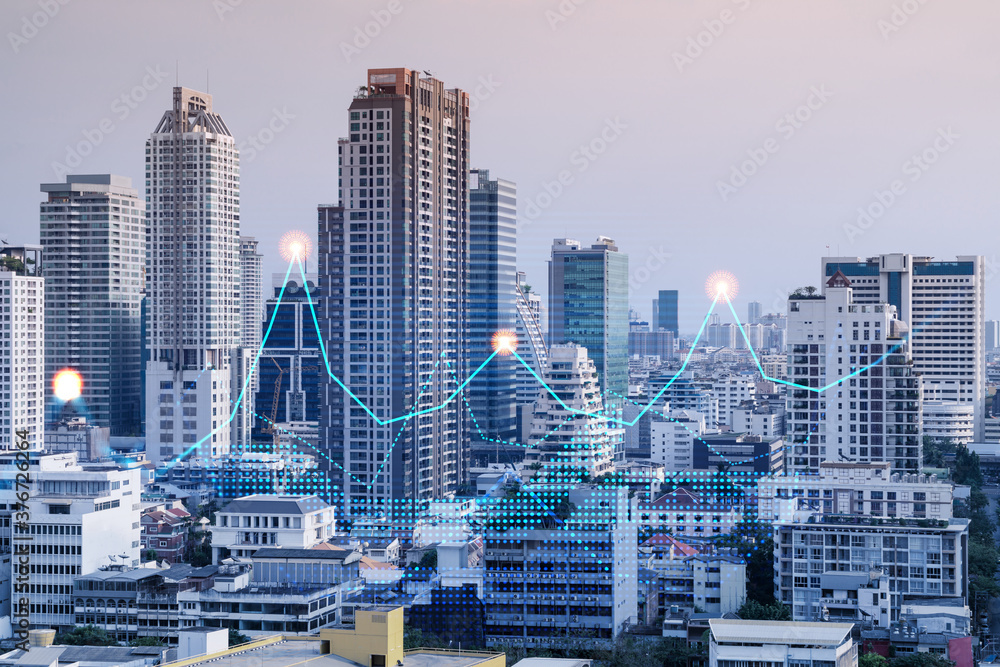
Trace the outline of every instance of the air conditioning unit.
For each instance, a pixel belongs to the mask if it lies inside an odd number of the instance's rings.
[[[571,622],[579,622],[579,616],[577,615],[575,615],[571,617]]]

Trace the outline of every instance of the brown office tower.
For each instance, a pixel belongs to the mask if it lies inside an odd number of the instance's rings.
[[[408,69],[372,69],[349,107],[349,135],[339,141],[340,207],[319,207],[320,285],[326,295],[321,319],[331,371],[344,385],[331,378],[321,390],[321,439],[331,480],[342,488],[345,513],[352,518],[384,514],[400,517],[420,509],[423,502],[458,490],[466,481],[468,462],[467,414],[457,389],[468,378],[467,299],[469,240],[468,168],[469,96],[459,89],[446,89],[441,81]]]

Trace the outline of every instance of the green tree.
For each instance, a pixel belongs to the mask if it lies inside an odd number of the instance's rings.
[[[715,543],[721,547],[733,548],[747,561],[747,599],[756,601],[764,605],[772,604],[775,600],[773,595],[774,577],[774,564],[773,559],[774,543],[772,538],[770,525],[757,521],[755,517],[747,515],[735,526],[730,534],[720,537]]]
[[[153,561],[158,559],[158,555],[155,549],[150,548],[142,551],[142,559],[145,561]]]
[[[117,646],[118,642],[111,638],[105,630],[94,625],[90,625],[78,626],[66,632],[58,634],[55,638],[54,643],[57,644],[83,646]]]
[[[145,636],[147,637],[140,637],[129,642],[129,646],[165,646],[165,644],[161,638],[157,637]]]
[[[404,628],[404,650],[409,650],[419,648],[443,648],[445,645],[442,640],[432,633],[424,632],[418,628]]]
[[[936,653],[924,652],[918,652],[916,653],[908,653],[897,656],[888,661],[888,667],[954,667],[955,663]]]
[[[436,572],[438,561],[438,555],[436,549],[428,549],[423,555],[417,565],[420,570],[435,570]]]
[[[228,629],[229,639],[229,646],[231,647],[247,643],[251,641],[250,637],[239,632],[239,630],[230,626]]]
[[[23,273],[25,270],[25,265],[19,258],[6,255],[0,255],[0,268],[17,273]]]
[[[859,667],[888,667],[888,661],[885,657],[873,652],[860,654],[858,663]]]
[[[753,599],[748,599],[740,608],[737,613],[742,620],[788,621],[792,620],[790,611],[788,606],[776,601],[770,604],[763,604]]]

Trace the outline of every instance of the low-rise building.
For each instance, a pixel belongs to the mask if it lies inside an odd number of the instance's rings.
[[[182,561],[187,543],[188,531],[192,523],[192,516],[184,509],[173,507],[174,508],[158,509],[143,512],[140,522],[142,548],[144,553],[151,551],[156,553],[155,560],[171,563],[178,563]]]
[[[957,444],[967,444],[973,442],[975,438],[975,408],[972,404],[947,401],[935,401],[925,400],[922,407],[923,431],[923,436],[938,442],[948,441]]]
[[[685,488],[679,488],[664,494],[649,503],[639,503],[639,524],[641,528],[647,528],[655,532],[669,531],[674,536],[711,537],[729,534],[733,528],[743,518],[743,506],[737,502],[724,502],[704,497]]]
[[[736,620],[716,618],[710,620],[709,667],[771,667],[775,665],[785,665],[792,667],[858,667],[857,647],[851,635],[853,625],[844,623],[802,623],[779,621]]]
[[[826,462],[819,464],[819,475],[769,476],[758,481],[758,512],[761,519],[788,521],[797,512],[805,510],[823,514],[857,515],[888,518],[894,517],[948,519],[952,516],[954,486],[931,475],[892,472],[889,461],[873,463]]]
[[[605,643],[618,636],[637,615],[637,507],[624,488],[581,485],[571,488],[536,485],[509,494],[492,508],[485,535],[485,559],[484,590],[487,614],[485,631],[487,646],[510,643],[528,646],[548,645],[569,639]]]
[[[651,547],[648,540],[640,549],[640,558],[648,554],[644,565],[657,573],[657,598],[656,603],[658,615],[667,615],[673,606],[691,612],[698,610],[718,616],[737,612],[746,600],[746,564],[744,559],[730,553],[710,555],[689,555],[686,549],[679,549],[674,545],[658,544]]]
[[[251,557],[256,550],[265,547],[278,547],[308,549],[329,539],[335,532],[334,508],[316,495],[272,495],[256,494],[233,500],[217,513],[216,522],[212,529],[213,563],[219,563],[224,549],[232,557]]]
[[[805,512],[798,512],[788,520],[774,521],[775,596],[779,601],[792,606],[792,619],[798,621],[820,620],[823,615],[824,587],[821,580],[825,573],[867,573],[874,567],[882,570],[888,576],[890,623],[898,620],[903,595],[918,595],[936,597],[963,598],[968,594],[968,542],[969,520],[958,518],[945,519],[887,518]]]
[[[322,628],[341,623],[345,604],[360,598],[362,586],[359,570],[360,553],[345,550],[279,548],[257,549],[251,560],[222,565],[211,589],[179,592],[177,597],[180,608],[180,627],[229,627],[251,636],[280,633],[289,634],[308,634]]]

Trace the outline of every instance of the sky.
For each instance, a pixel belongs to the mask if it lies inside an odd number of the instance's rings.
[[[210,92],[241,149],[241,233],[260,239],[266,275],[286,269],[275,248],[280,235],[293,228],[316,235],[316,204],[337,202],[336,140],[346,133],[348,104],[370,67],[406,67],[425,71],[472,96],[471,165],[517,183],[519,202],[518,263],[537,292],[546,292],[546,263],[553,238],[571,237],[590,245],[600,235],[612,237],[630,260],[630,304],[647,318],[658,289],[679,289],[682,331],[698,327],[710,302],[703,284],[712,271],[729,270],[740,282],[735,308],[743,317],[748,300],[762,301],[764,313],[782,311],[788,291],[820,282],[820,257],[906,252],[943,258],[979,253],[987,258],[987,318],[1000,318],[1000,260],[997,243],[1000,76],[999,3],[982,0],[383,0],[364,1],[268,0],[5,0],[0,6],[0,74],[5,90],[0,112],[0,237],[14,244],[38,242],[39,183],[63,181],[66,173],[118,173],[143,190],[144,143],[169,105],[174,83]]]

